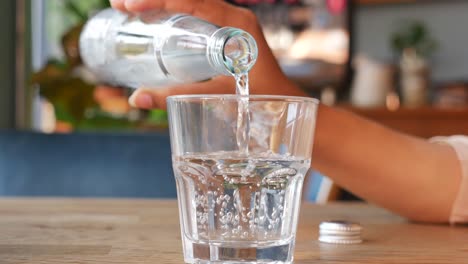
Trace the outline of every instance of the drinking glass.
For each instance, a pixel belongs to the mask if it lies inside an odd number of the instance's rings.
[[[168,98],[168,108],[174,173],[176,178],[182,242],[185,262],[190,263],[292,263],[294,248],[303,181],[310,167],[313,141],[318,101],[311,98],[276,96],[195,95],[196,96],[173,96]],[[247,144],[246,149],[240,144]]]

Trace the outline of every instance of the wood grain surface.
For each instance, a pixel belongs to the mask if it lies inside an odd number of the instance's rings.
[[[127,264],[134,263],[183,263],[177,207],[176,201],[147,200],[41,199],[0,199],[0,264],[21,263],[62,263],[100,263],[104,264],[117,263]],[[444,226],[412,224],[381,209],[363,204],[343,204],[319,205],[303,204],[298,233],[295,257],[295,263],[351,264],[374,263],[437,264],[443,263],[468,264],[468,228]],[[318,225],[322,220],[338,219],[357,221],[363,225],[365,242],[359,245],[343,246],[317,243]]]

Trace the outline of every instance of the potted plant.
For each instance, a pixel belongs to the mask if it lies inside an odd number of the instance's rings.
[[[427,102],[430,74],[428,59],[437,49],[437,43],[432,37],[429,30],[423,22],[417,21],[404,21],[399,28],[391,37],[391,45],[393,49],[399,57],[400,77],[400,83],[401,93],[404,105],[410,107],[416,107],[424,105]]]

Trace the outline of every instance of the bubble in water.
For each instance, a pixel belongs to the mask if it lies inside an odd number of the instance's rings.
[[[224,225],[221,226],[221,229],[225,230],[229,228],[227,225],[227,221],[226,221],[225,217],[221,217],[223,218],[220,218],[220,222]]]
[[[300,164],[295,161],[288,163],[285,158],[277,154],[273,158],[262,154],[266,160],[258,158],[239,159],[238,153],[234,154],[233,158],[227,158],[229,154],[225,153],[209,154],[203,166],[209,173],[204,172],[199,175],[192,173],[193,178],[176,171],[176,177],[184,177],[182,184],[191,184],[196,191],[188,203],[195,216],[193,220],[189,218],[189,226],[198,227],[196,238],[201,240],[232,239],[278,239],[288,232],[282,228],[290,228],[288,221],[283,221],[283,216],[289,216],[295,206],[284,207],[284,201],[296,197],[294,190],[300,180],[296,180],[296,175],[287,175],[302,168]],[[186,162],[201,164],[200,159],[190,158],[185,158]],[[214,166],[215,163],[225,164],[223,170],[218,170],[223,166]],[[241,170],[245,171],[252,170],[249,174],[242,175]],[[206,183],[212,187],[202,184],[203,179],[210,179]],[[279,158],[273,162],[267,160]],[[258,155],[252,152],[248,155]],[[305,163],[303,167],[310,165]]]
[[[265,178],[269,178],[281,176],[293,176],[297,174],[297,170],[296,170],[292,168],[282,168],[280,169],[279,169],[269,173],[269,174],[265,176]]]
[[[278,213],[275,208],[274,210],[273,208],[272,215],[271,214],[272,218],[277,218],[278,217]]]
[[[262,224],[266,221],[266,217],[264,216],[260,216],[258,219],[258,223]]]

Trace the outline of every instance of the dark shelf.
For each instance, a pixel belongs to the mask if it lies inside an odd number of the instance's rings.
[[[409,3],[422,2],[426,0],[356,0],[357,3],[361,5],[371,5],[386,4],[390,4],[405,3]]]
[[[354,0],[354,3],[358,5],[367,6],[377,5],[398,4],[416,4],[435,3],[458,2],[465,1],[467,0]]]
[[[391,111],[385,108],[378,108],[364,109],[345,106],[342,107],[364,117],[382,124],[386,126],[405,133],[425,138],[428,138],[436,136],[447,136],[460,134],[467,135],[468,131],[468,108],[436,108],[432,107],[412,108],[402,108],[395,111]]]

